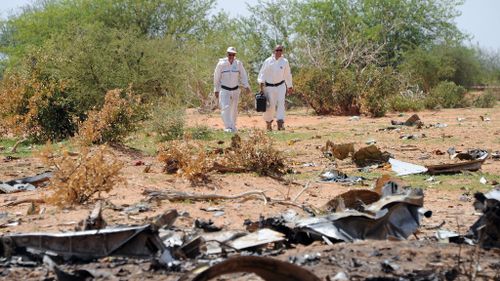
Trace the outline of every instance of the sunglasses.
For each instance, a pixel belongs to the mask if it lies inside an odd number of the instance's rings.
[[[231,56],[235,56],[235,54],[233,53],[229,53],[226,55]]]
[[[277,49],[274,51],[278,52],[282,52],[284,50],[280,49]]]

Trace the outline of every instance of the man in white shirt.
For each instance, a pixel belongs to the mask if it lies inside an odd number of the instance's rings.
[[[215,96],[219,99],[219,103],[225,132],[237,132],[236,122],[238,111],[238,104],[240,92],[240,82],[246,90],[250,93],[250,87],[248,81],[247,73],[241,62],[235,58],[237,52],[234,47],[229,47],[227,50],[227,58],[220,59],[214,71],[214,90]]]
[[[268,102],[268,106],[263,115],[264,120],[266,121],[267,129],[268,131],[272,131],[272,123],[275,116],[277,120],[278,130],[284,130],[285,106],[285,98],[286,94],[291,94],[293,91],[292,78],[290,67],[287,59],[282,56],[283,50],[283,45],[278,45],[274,48],[273,55],[265,60],[260,70],[258,77],[258,81],[261,90],[267,98]]]

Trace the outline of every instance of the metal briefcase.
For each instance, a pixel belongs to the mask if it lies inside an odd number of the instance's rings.
[[[260,92],[255,95],[255,99],[256,109],[257,112],[264,112],[266,111],[267,103],[267,99],[264,93]]]

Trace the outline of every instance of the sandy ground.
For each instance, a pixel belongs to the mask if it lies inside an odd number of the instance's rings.
[[[394,173],[387,169],[376,169],[365,175],[364,185],[349,186],[318,181],[322,170],[335,166],[347,174],[363,175],[349,159],[335,163],[323,157],[319,148],[328,140],[338,143],[354,142],[356,149],[366,146],[366,141],[375,141],[380,150],[389,152],[397,159],[423,165],[451,163],[448,154],[438,155],[437,151],[445,152],[451,146],[459,150],[479,148],[495,151],[500,150],[500,111],[498,106],[492,109],[458,109],[418,112],[426,127],[420,129],[405,126],[399,130],[382,130],[390,125],[391,120],[405,121],[411,114],[389,114],[385,117],[375,119],[362,116],[358,119],[344,116],[320,117],[302,109],[289,111],[286,121],[286,132],[271,132],[276,140],[276,147],[284,152],[295,174],[286,177],[294,183],[289,184],[253,174],[214,174],[212,183],[202,186],[192,186],[182,178],[162,173],[162,165],[155,157],[127,149],[116,150],[117,155],[126,163],[121,173],[126,180],[126,185],[116,187],[102,197],[115,205],[125,207],[145,202],[144,190],[174,190],[205,194],[211,193],[229,195],[255,190],[263,191],[270,197],[282,199],[294,198],[307,183],[311,186],[297,199],[298,203],[308,203],[319,207],[335,196],[350,189],[371,188],[378,175]],[[424,220],[420,231],[406,241],[362,241],[354,243],[341,243],[329,246],[320,243],[288,250],[275,258],[288,260],[290,256],[319,255],[319,258],[301,265],[309,269],[323,280],[331,280],[337,272],[343,271],[353,280],[364,280],[370,277],[407,277],[419,270],[429,270],[439,275],[437,281],[461,261],[461,274],[457,280],[471,280],[469,276],[484,280],[493,280],[500,269],[497,250],[484,251],[471,246],[451,244],[441,244],[434,241],[435,226],[440,225],[445,229],[464,233],[478,217],[472,206],[472,193],[476,190],[489,190],[493,181],[500,181],[500,162],[489,159],[483,164],[481,171],[450,176],[436,176],[433,182],[426,181],[430,176],[402,178],[425,191],[424,207],[433,211],[433,217]],[[245,219],[258,220],[259,216],[273,216],[285,212],[289,207],[278,205],[266,205],[260,200],[229,200],[206,202],[175,202],[163,201],[157,204],[147,204],[149,211],[129,213],[105,209],[103,214],[109,225],[140,225],[156,215],[173,208],[185,214],[174,223],[177,228],[192,228],[195,218],[210,219],[225,229],[244,229],[243,223]],[[8,219],[19,221],[18,225],[0,228],[2,234],[37,231],[60,232],[73,230],[77,222],[85,218],[93,207],[93,203],[62,210],[46,204],[39,205],[41,212],[27,216],[28,203],[6,208],[5,204],[18,200],[40,198],[47,190],[39,190],[12,194],[0,194],[0,213],[5,213]],[[148,260],[121,263],[109,259],[85,266],[104,268],[120,280],[175,280],[183,274],[150,270]],[[48,169],[34,157],[1,162],[0,177],[4,181],[37,174]],[[0,267],[0,280],[41,280],[53,276],[45,268]],[[218,114],[201,114],[193,110],[188,112],[188,126],[207,126],[212,129],[222,130],[222,123]],[[261,117],[254,113],[241,113],[237,123],[243,135],[250,129],[264,129],[265,125]],[[381,265],[386,259],[398,265],[397,270],[385,272]],[[223,209],[225,214],[218,216],[199,208],[208,206]],[[259,280],[256,276],[244,275],[221,280]],[[417,140],[404,140],[399,138],[407,134],[417,135]],[[146,174],[138,161],[151,165],[151,170]],[[485,185],[478,184],[478,180],[483,175],[489,182]],[[443,129],[431,126],[438,123],[448,124]],[[483,121],[479,116],[487,117],[491,121]]]

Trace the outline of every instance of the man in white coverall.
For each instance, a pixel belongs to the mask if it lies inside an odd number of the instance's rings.
[[[285,98],[286,94],[291,94],[293,91],[292,78],[290,67],[287,59],[282,56],[283,50],[283,45],[278,45],[274,48],[273,55],[265,60],[260,70],[258,77],[258,81],[261,90],[267,98],[268,102],[268,106],[263,115],[264,120],[266,121],[267,129],[268,131],[272,131],[272,123],[275,116],[277,120],[278,130],[284,130],[285,106]]]
[[[240,82],[246,90],[250,93],[250,87],[248,81],[247,73],[241,62],[235,58],[237,52],[234,47],[229,47],[227,50],[227,58],[220,59],[214,71],[214,90],[215,96],[219,99],[219,103],[225,132],[236,132],[236,122],[238,111],[238,104],[240,92]]]

